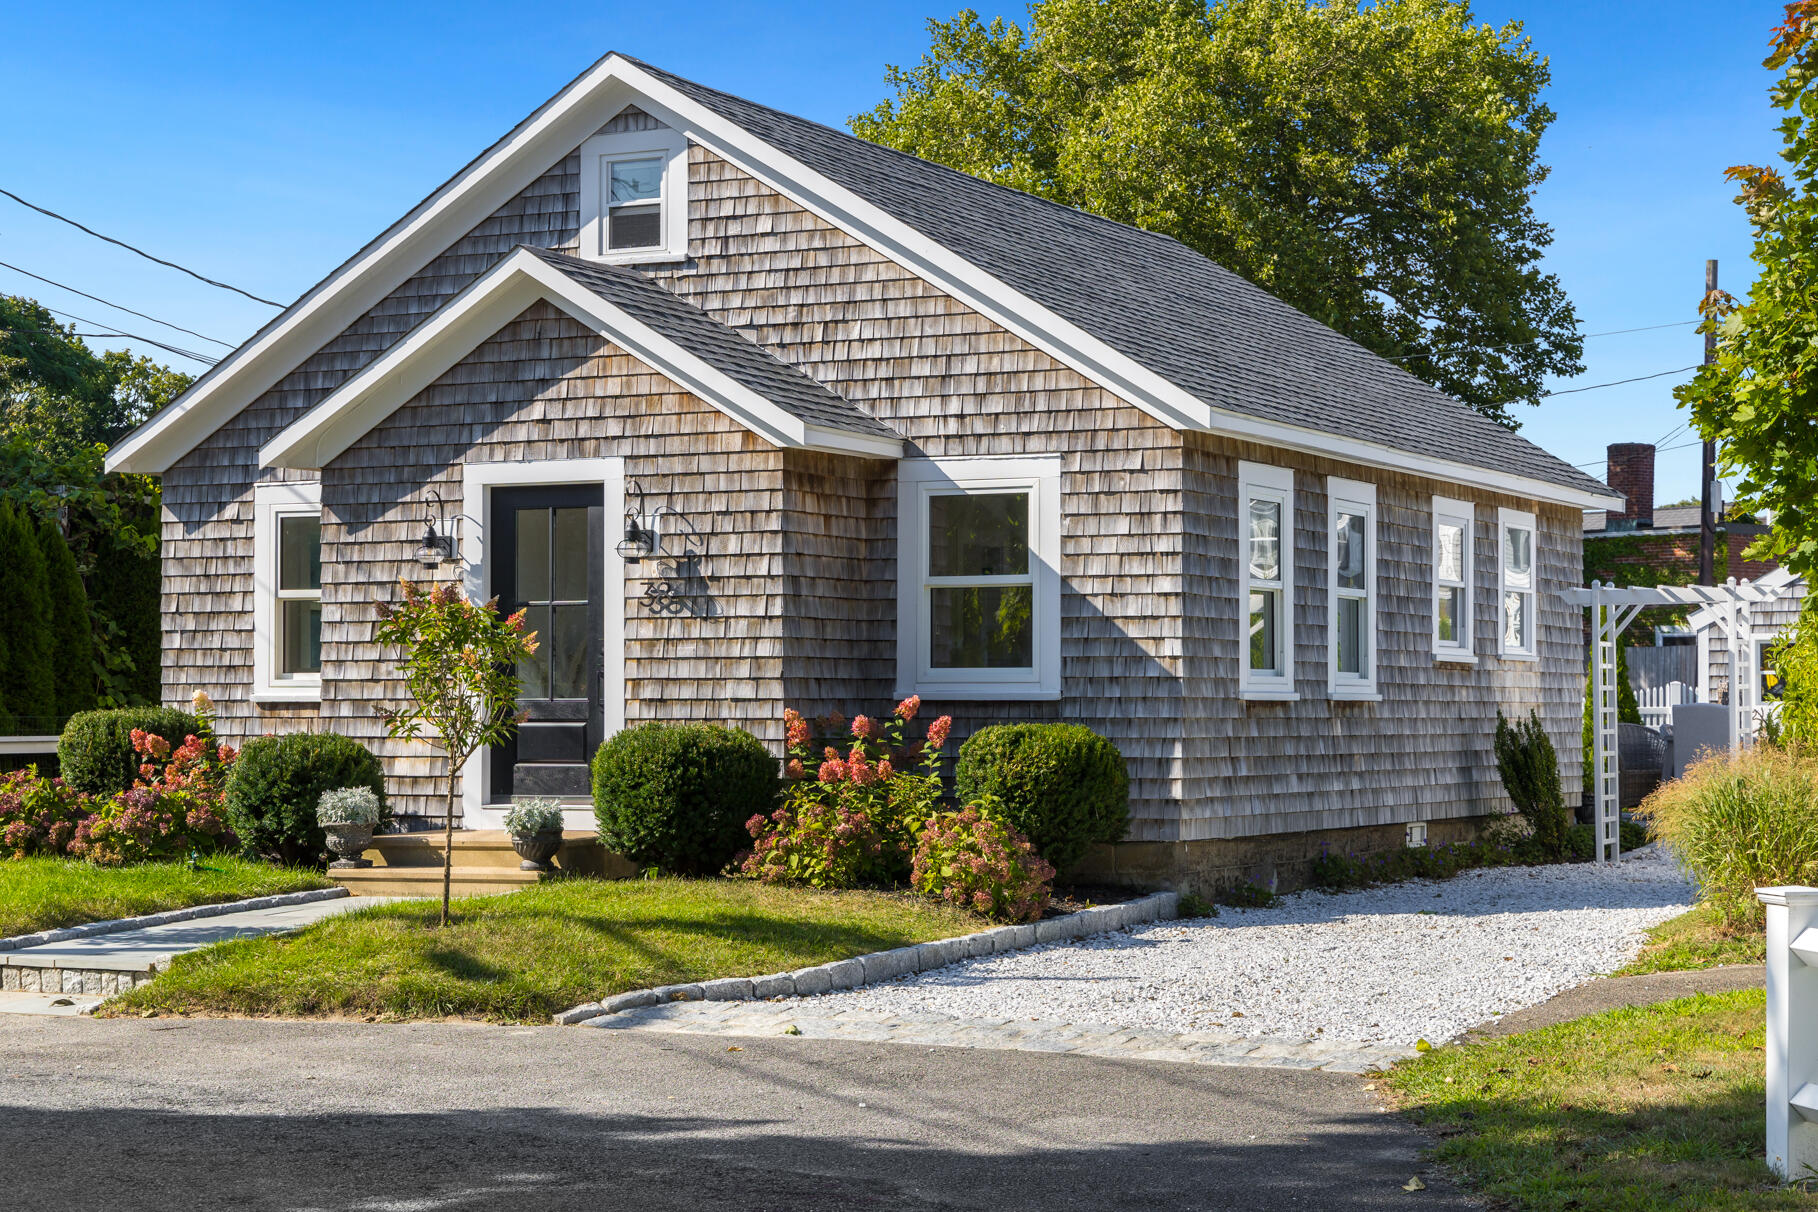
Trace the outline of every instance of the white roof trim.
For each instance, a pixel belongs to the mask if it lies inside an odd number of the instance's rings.
[[[802,206],[917,274],[1122,399],[1173,428],[1227,433],[1377,466],[1409,470],[1450,483],[1496,487],[1538,500],[1589,506],[1617,500],[1541,481],[1223,412],[1056,314],[910,226],[686,96],[617,54],[609,54],[204,377],[175,404],[128,436],[108,454],[108,469],[159,474],[432,259],[575,148],[625,105],[633,103]]]
[[[582,286],[530,252],[518,249],[478,278],[413,331],[267,443],[258,453],[262,466],[304,469],[322,468],[532,304],[544,299],[774,445],[888,458],[901,457],[902,441],[810,425]]]

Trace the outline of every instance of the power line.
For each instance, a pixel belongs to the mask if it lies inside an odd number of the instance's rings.
[[[153,262],[179,271],[206,284],[237,293],[254,301],[282,309],[283,304],[255,295],[238,287],[212,279],[176,263],[153,255],[128,243],[100,233],[72,219],[32,203],[7,190],[0,188],[1,194],[28,208],[74,227],[93,237],[123,248]]]
[[[1630,383],[1648,380],[1698,369],[1701,364],[1693,364],[1689,366],[1621,380],[1541,393],[1542,398],[1566,394],[1572,394]]]
[[[1701,440],[1688,442],[1657,450],[1657,455],[1701,445]],[[1589,468],[1603,465],[1608,462],[1607,458],[1573,466],[1580,468]]]
[[[108,339],[121,338],[138,341],[155,346],[168,352],[207,365],[213,365],[221,359],[213,356],[171,345],[153,338],[117,330],[101,332],[69,332],[38,329],[6,327],[0,328],[0,332],[5,332],[67,339],[72,336],[95,339]],[[96,322],[46,308],[55,314],[66,315],[76,322],[106,327]]]
[[[132,335],[102,321],[95,321],[66,311],[51,307],[40,302],[38,305],[54,315],[65,317],[72,322],[91,325],[112,331],[112,335],[120,336],[148,342],[175,353],[201,360],[209,360],[206,355],[198,355],[197,352],[177,347],[153,338]]]
[[[31,272],[0,260],[0,266],[36,280],[138,317],[230,349],[236,348],[232,344],[138,311],[93,295],[81,290]]]
[[[1399,362],[1442,354],[1461,349],[1480,349],[1488,351],[1513,348],[1524,345],[1539,343],[1552,338],[1538,337],[1499,345],[1483,346],[1467,343],[1444,347],[1436,350],[1385,358],[1390,362]],[[1587,339],[1630,334],[1698,324],[1700,320],[1687,320],[1661,324],[1583,334],[1580,339]]]

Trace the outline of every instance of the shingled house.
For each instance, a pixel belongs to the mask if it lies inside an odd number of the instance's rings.
[[[1334,847],[1401,844],[1407,824],[1430,823],[1436,840],[1505,805],[1490,748],[1496,711],[1540,710],[1575,781],[1583,659],[1580,619],[1552,591],[1579,581],[1582,509],[1620,505],[1611,490],[1174,241],[997,187],[608,54],[117,446],[109,466],[164,477],[164,695],[174,704],[206,689],[228,737],[328,728],[365,738],[384,756],[397,805],[435,815],[435,758],[384,739],[374,708],[399,696],[393,659],[371,642],[376,609],[402,577],[463,577],[474,593],[528,607],[546,645],[524,677],[529,723],[463,780],[463,823],[495,827],[512,793],[586,794],[585,758],[606,734],[643,720],[725,720],[780,746],[782,710],[877,710],[910,691],[956,718],[956,733],[1001,720],[1076,719],[1114,738],[1130,762],[1131,840],[1091,860],[1108,876],[1205,882]]]

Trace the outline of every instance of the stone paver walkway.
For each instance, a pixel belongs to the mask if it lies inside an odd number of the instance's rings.
[[[1203,1032],[1180,1034],[1088,1024],[1069,1024],[1037,1020],[977,1019],[918,1013],[891,1013],[853,1008],[804,1010],[803,1003],[689,1001],[627,1011],[586,1021],[583,1028],[755,1037],[798,1035],[805,1038],[885,1042],[929,1046],[1066,1053],[1107,1058],[1157,1060],[1206,1065],[1261,1066],[1357,1073],[1382,1068],[1414,1053],[1411,1049],[1333,1039],[1249,1037]]]

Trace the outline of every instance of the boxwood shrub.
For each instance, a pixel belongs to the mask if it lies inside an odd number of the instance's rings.
[[[71,789],[97,796],[110,796],[131,787],[136,778],[139,761],[132,748],[131,733],[136,729],[159,735],[176,748],[190,735],[199,733],[201,725],[197,717],[190,712],[160,707],[135,707],[81,712],[70,717],[58,741],[58,760],[60,776]]]
[[[772,811],[779,786],[778,762],[757,738],[741,730],[717,725],[648,723],[619,732],[598,749],[592,765],[593,794],[601,841],[609,849],[640,865],[673,874],[699,875],[719,873],[748,842],[745,825],[752,816]]]
[[[316,819],[316,805],[323,792],[346,787],[368,787],[380,798],[381,822],[389,817],[382,768],[377,758],[361,742],[336,733],[298,733],[250,740],[241,751],[226,787],[226,808],[231,826],[248,853],[289,865],[314,864],[325,851],[325,839]]]
[[[1079,862],[1091,843],[1120,841],[1127,829],[1129,782],[1125,761],[1115,744],[1082,725],[1066,723],[1026,723],[988,726],[974,733],[960,748],[956,770],[956,792],[962,805],[994,799],[993,814],[1024,833],[1048,862],[1062,873]]]

